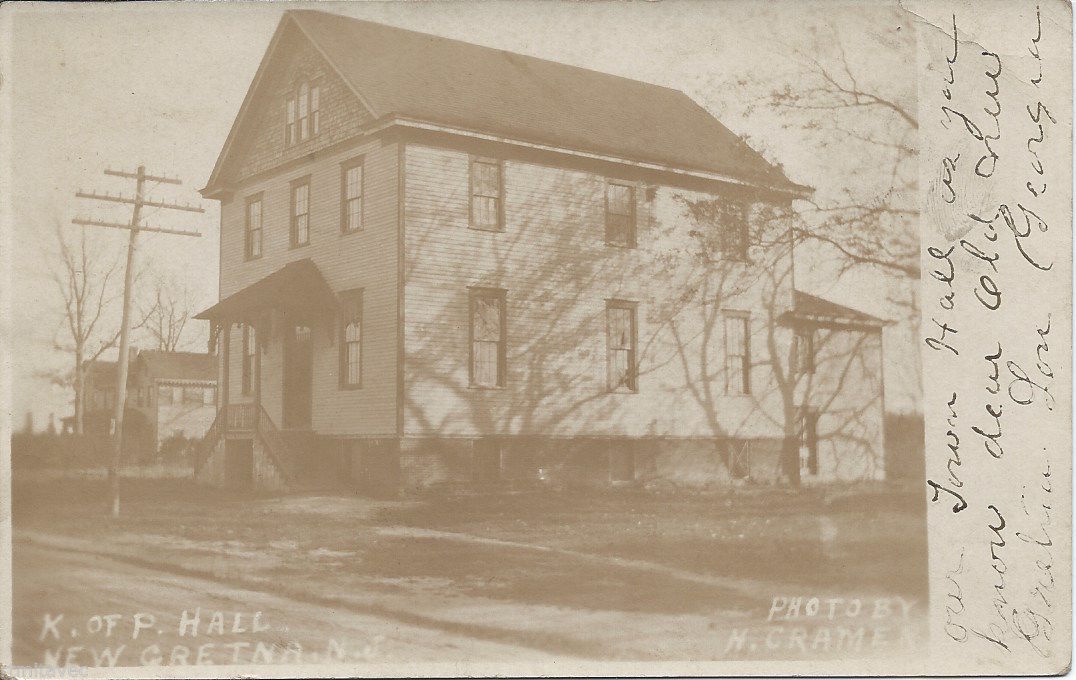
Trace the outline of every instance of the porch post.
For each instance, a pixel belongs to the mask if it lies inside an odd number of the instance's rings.
[[[227,438],[228,430],[228,417],[229,395],[230,373],[230,349],[231,321],[228,320],[223,323],[222,338],[221,344],[223,356],[223,370],[222,383],[219,390],[221,397],[223,422],[221,431],[224,438]]]
[[[266,326],[263,316],[254,326],[255,341],[254,372],[254,412],[253,416],[256,431],[260,417],[261,407],[261,373],[263,342],[263,332]]]

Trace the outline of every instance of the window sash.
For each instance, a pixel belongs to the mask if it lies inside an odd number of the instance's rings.
[[[747,218],[745,206],[737,202],[726,202],[722,210],[723,224],[719,225],[722,252],[727,257],[738,259],[746,259],[749,245]]]
[[[339,342],[340,340],[339,373],[340,386],[344,388],[361,387],[362,377],[363,307],[361,290],[345,291],[340,294],[342,311],[340,321]]]
[[[499,229],[501,225],[501,204],[503,188],[502,168],[499,161],[472,159],[471,164],[471,226],[486,229]]]
[[[348,232],[359,230],[363,228],[362,213],[364,169],[362,164],[358,163],[345,168],[343,179],[343,231]]]
[[[299,138],[303,140],[307,139],[309,135],[308,119],[309,107],[309,87],[305,82],[299,86],[298,101]]]
[[[296,140],[296,101],[294,96],[288,96],[286,104],[286,145],[294,144]]]
[[[608,388],[613,391],[623,388],[636,392],[637,384],[636,346],[637,340],[636,307],[620,303],[608,305],[606,318],[607,322],[607,372]]]
[[[311,129],[312,136],[319,134],[320,122],[320,87],[315,85],[310,88],[310,107]]]
[[[488,387],[499,387],[504,385],[506,368],[505,346],[506,324],[505,311],[506,305],[503,291],[472,291],[470,308],[471,312],[471,382],[473,386]]]
[[[476,340],[474,342],[474,384],[482,386],[492,387],[500,385],[498,363],[499,347],[500,343],[496,341]]]
[[[499,299],[478,297],[475,301],[473,329],[475,340],[500,342],[501,333],[501,311],[499,307]]]
[[[346,383],[349,385],[358,385],[360,381],[361,353],[361,341],[357,340],[352,340],[347,342],[347,362]]]
[[[260,256],[262,252],[262,200],[259,198],[250,201],[247,205],[247,230],[246,253],[248,258],[255,258]]]
[[[606,183],[606,242],[616,245],[629,246],[634,246],[635,206],[635,187],[631,185],[610,182]]]
[[[309,184],[305,182],[292,187],[292,246],[306,245],[309,241]]]
[[[725,359],[726,393],[733,395],[745,395],[750,393],[750,362],[749,339],[750,330],[749,317],[740,315],[730,315],[725,317]]]

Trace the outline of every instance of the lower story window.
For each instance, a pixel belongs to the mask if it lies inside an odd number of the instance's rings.
[[[470,320],[471,338],[470,381],[472,386],[485,387],[502,387],[505,383],[506,362],[505,351],[506,322],[505,313],[505,291],[501,289],[472,288],[470,292]]]
[[[725,340],[725,359],[726,393],[730,395],[745,395],[750,394],[750,320],[748,314],[743,312],[726,312],[724,320]]]
[[[625,390],[633,392],[637,390],[637,366],[636,347],[637,339],[636,312],[637,306],[634,302],[611,300],[607,302],[607,364],[608,386],[610,391]]]
[[[344,388],[356,388],[361,387],[362,379],[362,289],[344,292],[340,294],[342,315],[340,326],[340,386]]]

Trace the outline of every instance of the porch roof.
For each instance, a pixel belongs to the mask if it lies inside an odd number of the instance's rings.
[[[885,320],[801,291],[795,290],[793,294],[793,309],[783,315],[782,320],[787,326],[795,327],[816,326],[839,327],[869,330],[879,330],[888,323]]]
[[[337,309],[336,296],[316,265],[308,258],[288,263],[280,269],[223,299],[216,304],[196,315],[196,319],[209,320],[222,323],[248,319],[266,310],[277,309],[303,316],[320,313],[334,313]]]

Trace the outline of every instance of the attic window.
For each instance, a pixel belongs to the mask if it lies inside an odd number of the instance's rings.
[[[316,84],[311,86],[308,82],[301,82],[294,92],[288,96],[286,103],[286,145],[289,146],[308,139],[320,133],[320,87]]]

